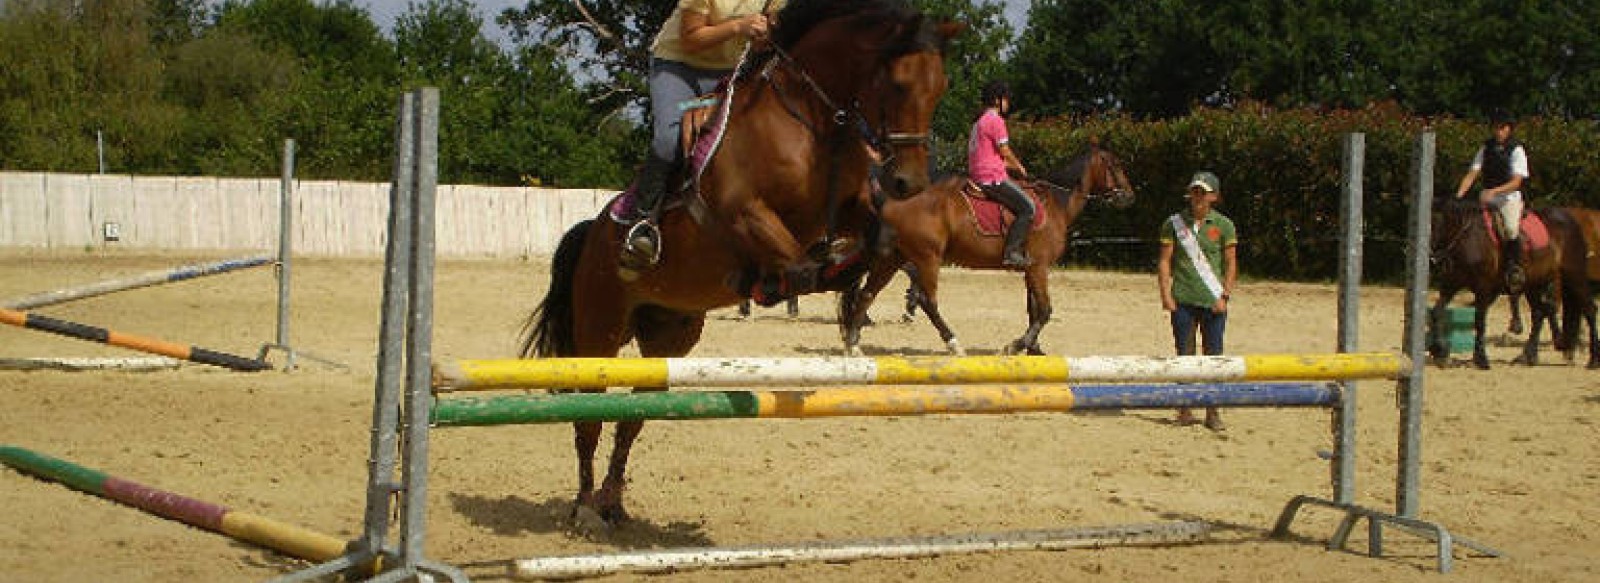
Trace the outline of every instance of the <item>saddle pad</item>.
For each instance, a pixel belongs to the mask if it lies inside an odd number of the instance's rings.
[[[1524,251],[1531,251],[1542,250],[1550,246],[1550,238],[1548,230],[1542,219],[1535,213],[1526,211],[1521,218],[1519,233]],[[1496,245],[1501,244],[1500,235],[1494,225],[1491,211],[1485,208],[1482,212],[1486,230]]]
[[[1003,205],[983,195],[981,190],[972,181],[967,181],[961,191],[978,232],[981,236],[1003,236],[1015,215]],[[1032,189],[1023,188],[1034,201],[1037,209],[1031,229],[1036,231],[1044,228],[1047,218],[1046,207]]]
[[[605,206],[606,213],[612,222],[625,225],[631,225],[632,221],[627,219],[634,216],[633,211],[636,204],[635,185],[630,185],[629,188],[615,195]],[[660,213],[664,214],[674,209],[684,206],[685,202],[682,197],[668,193],[660,203]]]
[[[728,109],[721,106],[723,100],[714,93],[702,98],[685,102],[679,106],[684,108],[681,133],[686,141],[693,135],[693,148],[690,152],[689,163],[689,176],[698,176],[711,158],[720,142],[720,135],[728,117]],[[624,217],[631,217],[636,201],[636,182],[612,199],[606,206],[611,220],[621,223]],[[669,188],[661,204],[663,212],[683,205],[680,195],[683,188]]]

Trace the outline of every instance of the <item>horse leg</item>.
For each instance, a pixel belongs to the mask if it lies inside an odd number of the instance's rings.
[[[1531,326],[1529,335],[1524,344],[1522,353],[1514,359],[1512,363],[1533,366],[1538,363],[1538,345],[1546,319],[1553,319],[1554,315],[1548,298],[1545,294],[1546,289],[1528,289],[1523,292],[1527,301],[1529,310],[1529,318]],[[1511,296],[1514,306],[1516,297]]]
[[[645,357],[677,357],[685,355],[699,341],[704,323],[704,314],[678,312],[652,306],[641,306],[635,311],[634,320],[635,335],[641,355]],[[617,422],[612,451],[604,480],[592,497],[592,506],[603,520],[610,524],[619,524],[629,520],[623,501],[623,493],[627,482],[626,471],[631,448],[643,428],[644,421]],[[664,391],[667,387],[636,387],[635,391]]]
[[[762,276],[780,275],[787,290],[785,295],[799,295],[813,291],[816,286],[816,279],[821,267],[820,263],[806,256],[806,250],[794,237],[779,218],[769,209],[763,207],[756,210],[748,210],[735,219],[732,230],[742,249],[750,253],[763,270]],[[743,294],[750,290],[738,290]]]
[[[1508,294],[1508,299],[1510,306],[1510,320],[1507,331],[1511,335],[1519,335],[1524,332],[1524,328],[1521,315],[1520,304],[1516,295]],[[1530,302],[1530,319],[1538,317],[1532,315],[1532,306]],[[1537,322],[1534,325],[1537,330]]]
[[[1436,365],[1443,367],[1448,364],[1448,330],[1446,324],[1446,311],[1449,303],[1460,289],[1452,286],[1446,286],[1441,288],[1438,298],[1433,306],[1429,311],[1429,329],[1433,332],[1426,348]]]
[[[908,277],[907,289],[904,295],[905,302],[903,314],[901,320],[905,323],[915,322],[917,307],[922,304],[924,294],[916,284],[917,270],[913,264],[906,264],[903,268]]]
[[[1044,352],[1038,343],[1038,337],[1044,326],[1049,320],[1053,311],[1048,293],[1048,269],[1045,261],[1036,261],[1026,269],[1024,277],[1026,286],[1027,308],[1029,324],[1023,336],[1014,341],[1006,350],[1007,354],[1025,353],[1032,355],[1043,355]]]
[[[942,316],[937,300],[938,280],[941,257],[925,257],[915,262],[915,268],[906,272],[913,276],[911,285],[918,289],[918,302],[930,322],[936,329],[950,354],[956,356],[965,356],[966,352],[953,331]]]
[[[1580,305],[1583,312],[1583,317],[1588,327],[1589,360],[1586,366],[1590,369],[1600,369],[1600,331],[1596,331],[1596,307],[1592,299],[1586,297]],[[1576,328],[1573,329],[1572,336],[1576,340]]]
[[[1596,305],[1587,282],[1564,282],[1568,287],[1564,287],[1562,300],[1564,327],[1564,337],[1568,339],[1567,349],[1570,354],[1576,350],[1579,331],[1585,323],[1588,328],[1589,358],[1586,368],[1591,369],[1600,369],[1600,331],[1596,331]]]
[[[840,327],[846,356],[862,356],[860,345],[861,330],[865,326],[866,314],[877,295],[892,279],[898,270],[898,256],[885,260],[875,260],[865,281],[841,297]]]
[[[574,433],[574,444],[578,465],[578,492],[569,518],[576,518],[581,508],[595,508],[594,496],[595,482],[593,463],[602,431],[602,423],[597,422],[577,422],[573,423]]]
[[[1491,368],[1486,352],[1484,341],[1486,326],[1486,317],[1488,309],[1497,297],[1493,292],[1487,293],[1474,290],[1476,311],[1474,321],[1475,342],[1472,362],[1475,367],[1481,370],[1487,370]]]

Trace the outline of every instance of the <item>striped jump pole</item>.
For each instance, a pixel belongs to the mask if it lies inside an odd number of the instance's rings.
[[[875,384],[886,385],[1008,383],[1309,381],[1399,377],[1408,364],[1404,357],[1386,353],[1342,353],[1338,354],[1153,357],[1141,356],[1107,357],[1013,356],[949,357],[804,358],[558,358],[454,361],[435,367],[435,387],[437,391],[530,388],[679,387],[837,385]]]
[[[807,562],[844,562],[867,559],[910,559],[962,554],[1024,550],[1062,550],[1119,546],[1162,546],[1200,542],[1208,537],[1211,526],[1203,521],[1072,529],[1038,530],[939,536],[882,538],[844,541],[823,541],[785,545],[672,549],[606,554],[547,557],[516,560],[511,575],[520,580],[571,579],[621,573],[667,573],[710,568],[744,568],[784,565]]]
[[[272,256],[259,256],[225,260],[179,267],[168,270],[154,271],[131,277],[106,281],[75,287],[40,293],[8,301],[0,305],[7,309],[23,311],[126,290],[181,281],[200,277],[271,264],[275,261]]]
[[[63,484],[69,487],[195,527],[214,532],[303,559],[321,561],[336,557],[344,552],[346,541],[246,512],[233,511],[226,507],[153,488],[19,447],[0,446],[0,461],[24,473]]]
[[[103,328],[56,319],[41,315],[0,308],[0,323],[126,348],[239,371],[253,372],[271,369],[271,365],[263,361],[147,337],[113,331]]]
[[[680,420],[742,418],[798,418],[951,414],[997,414],[1023,412],[1061,412],[1075,410],[1165,409],[1183,407],[1332,407],[1341,397],[1337,384],[1326,383],[1238,383],[1141,385],[1129,384],[1069,386],[1021,386],[987,385],[936,387],[887,387],[875,386],[819,389],[807,391],[709,391],[613,393],[574,393],[446,399],[435,402],[431,420],[436,426],[478,426],[593,421]]]

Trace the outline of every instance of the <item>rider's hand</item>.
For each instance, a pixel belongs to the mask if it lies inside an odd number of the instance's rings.
[[[766,38],[769,32],[769,21],[766,15],[762,14],[755,14],[742,17],[739,21],[738,29],[741,35],[753,39],[762,39]]]

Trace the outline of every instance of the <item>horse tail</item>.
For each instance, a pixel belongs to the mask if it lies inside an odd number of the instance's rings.
[[[576,224],[565,233],[557,248],[552,262],[550,287],[540,305],[525,321],[521,338],[520,356],[524,357],[545,356],[573,356],[575,352],[573,290],[575,277],[586,238],[595,221],[588,219]]]
[[[1586,306],[1593,304],[1590,298],[1590,283],[1586,272],[1588,247],[1583,231],[1586,226],[1580,218],[1562,208],[1549,208],[1536,213],[1543,219],[1552,236],[1552,244],[1557,247],[1559,260],[1555,277],[1553,299],[1559,309],[1562,328],[1553,343],[1558,350],[1566,351],[1576,347]]]

